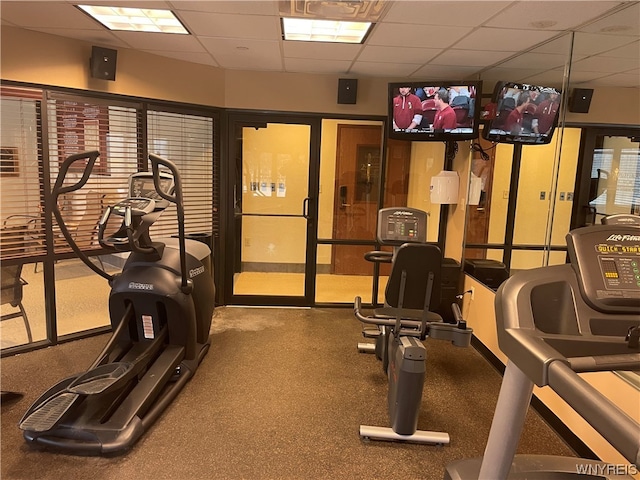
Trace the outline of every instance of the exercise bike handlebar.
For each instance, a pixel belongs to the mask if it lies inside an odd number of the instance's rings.
[[[371,251],[364,254],[365,260],[376,263],[392,263],[393,259],[393,253],[386,251]]]
[[[442,321],[436,322],[426,322],[402,318],[384,318],[364,316],[361,312],[362,304],[361,297],[357,296],[354,301],[354,314],[357,319],[363,323],[381,326],[386,326],[399,329],[401,335],[414,336],[424,338],[424,335],[434,339],[451,341],[455,346],[464,347],[469,346],[473,330],[467,327],[467,322],[463,319],[458,304],[452,304],[452,309],[457,323],[453,324],[443,323]]]

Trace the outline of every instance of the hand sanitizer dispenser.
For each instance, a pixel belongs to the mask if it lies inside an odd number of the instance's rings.
[[[432,177],[430,187],[430,201],[434,204],[457,204],[458,198],[459,178],[457,172],[453,171],[446,171],[442,170],[439,174]]]

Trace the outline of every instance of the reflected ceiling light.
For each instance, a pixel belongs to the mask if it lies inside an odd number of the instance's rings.
[[[282,17],[283,35],[285,40],[300,41],[344,43],[362,43],[367,34],[372,26],[372,22],[358,22],[327,20],[304,19],[300,18]]]
[[[166,33],[181,34],[190,34],[187,30],[171,11],[167,10],[131,8],[104,6],[84,5],[78,5],[76,6],[98,21],[110,30],[125,31]]]

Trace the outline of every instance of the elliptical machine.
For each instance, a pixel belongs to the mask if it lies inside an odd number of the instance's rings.
[[[19,425],[27,442],[75,454],[96,455],[120,453],[131,447],[159,416],[193,375],[210,347],[209,333],[214,307],[215,290],[209,265],[210,249],[203,243],[185,239],[182,185],[178,169],[169,160],[150,154],[152,173],[142,172],[130,176],[130,196],[105,211],[98,225],[98,240],[102,246],[118,252],[131,252],[120,274],[112,276],[97,267],[75,243],[56,204],[60,195],[80,190],[87,182],[100,152],[94,151],[70,156],[62,164],[52,191],[55,217],[65,238],[78,257],[94,271],[108,280],[111,287],[109,309],[113,333],[106,346],[86,372],[63,379],[37,399],[24,415]],[[148,229],[171,204],[176,204],[179,237],[156,242],[151,240]],[[63,186],[69,168],[78,162],[87,162],[82,177],[76,184]],[[108,220],[113,215],[122,217],[121,229],[104,239]]]

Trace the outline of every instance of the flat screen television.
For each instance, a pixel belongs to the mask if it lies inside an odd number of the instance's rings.
[[[495,87],[492,98],[496,113],[494,118],[489,120],[483,129],[482,137],[493,142],[519,144],[547,144],[551,141],[557,123],[561,100],[561,91],[551,87],[510,82],[498,82]]]
[[[388,90],[388,136],[393,139],[417,141],[453,141],[475,139],[479,134],[479,110],[476,106],[476,100],[481,94],[482,81],[433,81],[390,82]]]

